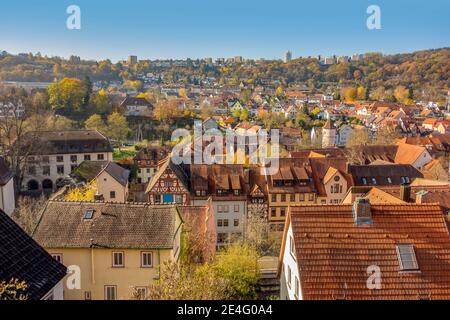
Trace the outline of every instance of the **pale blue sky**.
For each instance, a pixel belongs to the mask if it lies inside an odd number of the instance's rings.
[[[381,51],[385,53],[397,53],[450,46],[450,1],[446,0],[332,0],[310,1],[292,0],[276,1],[260,0],[256,1],[242,0],[166,0],[162,1],[144,0],[28,0],[2,1],[0,12],[0,49],[14,53],[39,51],[44,54],[68,57],[73,54],[89,59],[109,58],[114,61],[125,58],[130,54],[135,54],[142,58],[179,58],[226,57],[241,55],[247,58],[281,58],[285,51],[291,50],[294,57],[300,56],[361,53],[371,51]],[[82,30],[67,30],[66,25],[66,9],[71,3],[81,7]],[[367,6],[377,4],[381,7],[382,30],[368,30],[366,26]]]

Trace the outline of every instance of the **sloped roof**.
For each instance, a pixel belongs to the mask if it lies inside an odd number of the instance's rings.
[[[411,181],[415,178],[422,178],[423,174],[412,166],[408,164],[384,164],[380,165],[349,165],[349,172],[353,178],[354,185],[359,186],[365,185],[363,182],[363,178],[367,178],[367,185],[401,185],[405,181],[402,181],[402,177],[408,177]],[[372,182],[372,178],[374,178],[376,182],[375,184]],[[391,182],[387,181],[389,177]]]
[[[404,204],[406,205],[371,205],[373,224],[361,226],[356,225],[353,220],[351,205],[306,206],[292,207],[288,217],[292,226],[298,265],[300,272],[301,291],[304,299],[345,299],[349,300],[382,299],[450,299],[450,237],[440,207],[435,205]],[[413,244],[421,272],[409,273],[400,273],[396,248],[396,244]],[[371,290],[367,288],[368,266],[379,266],[381,273],[381,289]],[[285,245],[286,239],[282,239]]]
[[[121,203],[49,201],[33,234],[34,239],[45,248],[88,248],[92,246],[105,248],[140,249],[172,249],[176,227],[176,220],[177,210],[175,206],[151,206],[147,204]],[[86,209],[94,209],[93,219],[83,219]]]
[[[419,146],[408,144],[398,144],[398,148],[394,159],[395,163],[404,164],[412,164],[425,152],[427,152],[425,148],[421,146]]]
[[[121,167],[117,164],[111,161],[83,161],[70,175],[74,177],[84,181],[90,181],[96,178],[100,174],[104,171],[114,178],[116,181],[125,186],[128,182],[130,171]]]
[[[4,280],[8,282],[13,278],[17,279],[20,281],[25,281],[28,286],[26,292],[29,300],[41,300],[66,274],[66,267],[59,263],[36,242],[19,227],[10,217],[0,210],[0,281]]]

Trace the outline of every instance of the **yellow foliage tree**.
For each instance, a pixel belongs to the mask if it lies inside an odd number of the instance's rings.
[[[95,182],[96,181],[92,181],[90,182],[84,186],[72,189],[65,197],[65,200],[70,201],[92,201],[95,199],[95,195],[97,190],[97,186]]]

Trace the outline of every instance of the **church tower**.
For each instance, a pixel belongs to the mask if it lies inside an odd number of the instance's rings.
[[[329,118],[322,129],[322,147],[325,148],[330,147],[334,147],[336,143],[336,135],[337,131],[333,123]]]

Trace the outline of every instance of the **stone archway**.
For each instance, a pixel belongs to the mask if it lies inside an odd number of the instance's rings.
[[[53,190],[53,181],[49,179],[46,179],[42,181],[42,188],[45,190]]]
[[[28,180],[27,187],[28,191],[34,191],[39,190],[39,183],[35,180],[30,180],[29,182]]]

